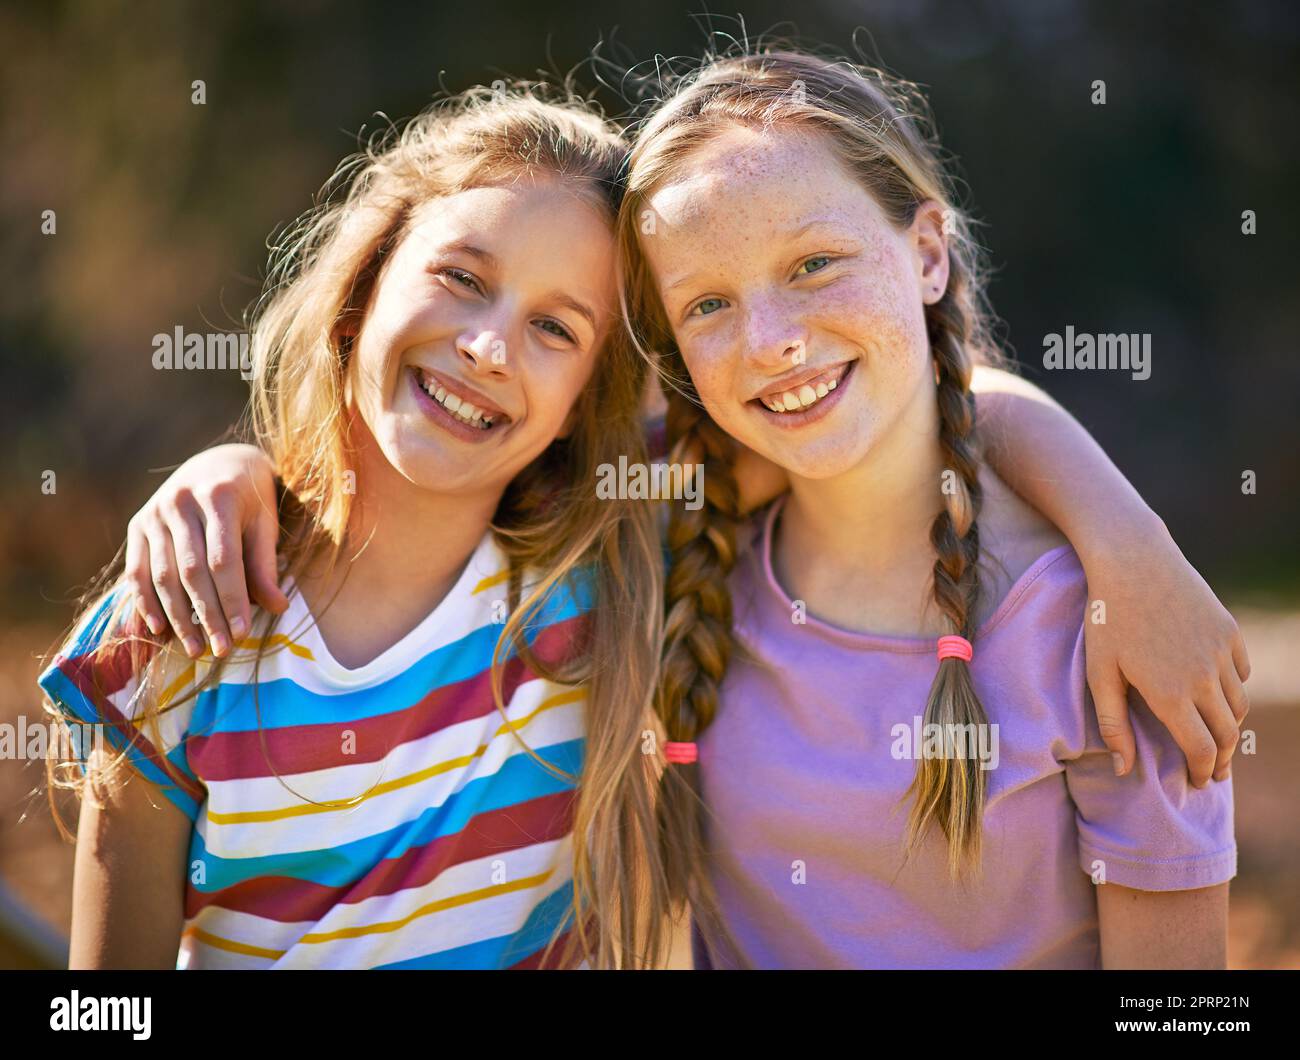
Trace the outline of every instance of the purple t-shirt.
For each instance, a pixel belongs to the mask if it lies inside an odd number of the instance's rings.
[[[698,742],[714,882],[726,924],[747,963],[762,968],[1072,968],[1100,966],[1095,874],[1109,883],[1150,891],[1193,889],[1223,883],[1237,872],[1230,782],[1191,787],[1182,751],[1138,697],[1129,697],[1138,761],[1128,776],[1116,778],[1087,692],[1083,634],[1088,595],[1082,567],[1068,544],[1044,554],[1020,577],[974,638],[974,682],[991,724],[978,753],[990,765],[983,823],[983,879],[959,885],[948,881],[945,838],[934,827],[906,867],[902,855],[910,799],[899,804],[917,770],[912,754],[936,665],[935,640],[861,634],[834,627],[808,614],[803,625],[792,621],[796,605],[774,578],[771,562],[772,527],[784,501],[779,500],[754,518],[731,581],[737,639],[758,661],[737,651],[724,682],[718,716]],[[728,967],[733,963],[718,942],[695,933],[696,967]]]

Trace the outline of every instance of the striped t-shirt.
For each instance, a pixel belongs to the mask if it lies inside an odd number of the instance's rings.
[[[503,669],[507,724],[494,706],[489,666],[508,608],[506,559],[489,531],[455,586],[419,626],[371,662],[351,670],[332,659],[299,592],[286,585],[291,600],[253,677],[257,639],[245,639],[232,654],[217,684],[159,715],[160,748],[146,738],[150,728],[133,723],[143,705],[124,648],[89,655],[108,630],[117,600],[111,596],[81,625],[72,648],[41,675],[40,685],[74,722],[105,722],[105,735],[116,748],[128,743],[131,763],[194,821],[185,888],[185,919],[178,968],[495,968],[539,966],[547,942],[571,921],[573,780],[582,765],[584,689],[545,681],[513,654]],[[539,661],[559,663],[582,649],[591,600],[588,581],[557,589],[526,635]],[[207,656],[171,666],[160,698],[164,704],[182,700],[215,661]],[[557,778],[531,758],[521,741],[567,775]],[[161,753],[176,770],[174,779],[159,765]]]

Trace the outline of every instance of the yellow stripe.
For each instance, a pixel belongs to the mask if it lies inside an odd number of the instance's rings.
[[[192,662],[160,695],[158,704],[159,708],[166,706],[181,689],[193,681],[195,674],[195,666]]]
[[[175,696],[182,689],[193,681],[195,674],[195,665],[191,662],[186,669],[169,685],[160,694],[158,705],[159,710],[165,707]],[[146,716],[144,711],[132,715],[129,719],[138,732],[144,728]]]
[[[191,928],[183,931],[183,936],[191,936],[211,947],[245,955],[275,959],[282,958],[287,951],[261,948],[225,939],[196,928]]]
[[[315,944],[373,934],[388,933],[399,930],[420,917],[508,893],[525,890],[543,884],[554,873],[553,869],[538,875],[437,900],[421,907],[399,920],[349,928],[327,933],[307,933],[297,941],[304,944]],[[245,955],[277,959],[284,956],[287,951],[261,948],[223,938],[197,928],[190,928],[183,931],[183,936],[191,936],[211,947]]]
[[[473,590],[471,594],[475,594],[508,580],[510,572],[509,568],[497,573],[484,578],[479,582]]]
[[[209,823],[221,825],[266,822],[353,808],[366,800],[418,783],[437,775],[468,765],[483,755],[493,740],[508,732],[521,730],[544,711],[585,698],[585,690],[580,687],[559,693],[544,701],[530,713],[517,721],[502,723],[487,743],[482,744],[473,752],[381,784],[360,798],[343,803],[305,803],[273,810],[224,813],[208,811],[207,818]]]
[[[310,649],[290,639],[284,634],[277,633],[268,638],[245,638],[237,643],[237,647],[242,650],[255,651],[264,644],[268,647],[283,646],[293,654],[309,661],[315,661],[313,654]]]
[[[554,870],[549,870],[543,874],[438,900],[421,907],[399,920],[349,928],[325,933],[309,933],[302,936],[298,942],[315,944],[350,938],[397,931],[419,918],[437,912],[507,893],[524,890],[544,883],[552,874]]]

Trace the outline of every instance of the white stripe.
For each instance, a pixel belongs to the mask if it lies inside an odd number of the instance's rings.
[[[209,906],[185,924],[186,929],[193,927],[228,941],[259,948],[286,951],[297,943],[298,939],[317,928],[314,921],[283,922],[238,911]],[[245,966],[266,967],[273,963],[273,959],[259,956],[236,954],[189,936],[182,941],[191,949],[191,967],[214,967],[212,954],[220,954],[221,966],[241,967]],[[232,960],[238,960],[239,964],[228,964]]]
[[[187,927],[192,925],[215,936],[256,947],[286,951],[278,961],[236,954],[187,938],[186,943],[192,947],[191,967],[247,967],[306,968],[317,967],[360,968],[395,962],[517,933],[541,901],[570,882],[572,866],[572,835],[450,867],[427,884],[388,895],[378,895],[357,904],[336,904],[319,923],[303,922],[285,923],[247,913],[208,906]],[[516,879],[539,875],[552,869],[551,875],[540,885],[501,894],[420,916],[399,929],[316,943],[299,943],[301,937],[402,920],[425,905]]]
[[[371,680],[355,684],[341,682],[337,675],[316,663],[328,658],[328,649],[324,646],[313,620],[305,615],[285,614],[297,620],[291,622],[281,621],[275,632],[289,638],[294,644],[311,652],[315,661],[301,657],[282,644],[269,646],[258,664],[257,649],[239,649],[231,653],[221,677],[221,686],[247,686],[257,682],[264,685],[273,681],[290,680],[309,694],[327,697],[348,695],[395,679],[422,659],[459,641],[480,629],[489,626],[498,631],[503,627],[492,622],[490,602],[476,597],[458,602],[456,606],[457,624],[430,631],[430,636],[414,640],[400,658],[387,661],[382,673],[376,673]]]
[[[450,867],[428,885],[366,900],[355,906],[338,905],[312,932],[326,933],[351,927],[400,920],[431,902],[493,886],[493,861],[506,862],[506,880],[538,875],[554,868],[552,875],[540,885],[479,900],[420,916],[399,930],[297,946],[278,963],[278,967],[368,967],[415,958],[517,933],[541,901],[569,883],[571,878],[572,837]]]
[[[547,709],[519,731],[496,734],[503,721],[496,711],[396,748],[383,760],[284,776],[286,787],[273,776],[208,783],[209,797],[196,824],[208,850],[222,858],[258,857],[268,852],[287,853],[321,850],[323,839],[331,848],[371,836],[412,821],[428,808],[442,806],[470,782],[495,775],[508,760],[527,753],[519,739],[535,750],[583,738],[586,702],[579,699]],[[208,814],[243,813],[351,799],[376,787],[450,760],[473,754],[485,741],[489,746],[478,759],[372,797],[358,804],[320,813],[309,813],[268,821],[213,823]],[[565,689],[540,679],[519,689],[506,715],[514,721],[530,713],[538,704]]]

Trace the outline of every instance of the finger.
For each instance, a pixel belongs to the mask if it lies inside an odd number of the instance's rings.
[[[1197,701],[1198,708],[1215,741],[1217,751],[1213,776],[1216,781],[1226,779],[1232,757],[1239,739],[1239,724],[1220,682],[1216,681],[1213,688]]]
[[[191,514],[178,508],[163,513],[170,531],[182,585],[188,595],[190,605],[212,647],[213,654],[219,657],[229,653],[230,637],[208,562],[205,527],[202,513]]]
[[[124,575],[124,583],[133,596],[136,610],[152,634],[159,635],[167,628],[164,611],[153,586],[150,575],[150,557],[147,537],[141,525],[133,519],[128,527]]]
[[[253,521],[245,532],[244,543],[245,564],[251,590],[258,603],[266,610],[277,614],[282,612],[288,607],[288,600],[280,587],[276,552],[279,535],[279,529],[274,508],[259,506]]]
[[[1109,667],[1105,672],[1094,672],[1089,674],[1089,686],[1092,693],[1100,734],[1107,747],[1111,750],[1116,776],[1125,775],[1132,769],[1136,755],[1135,743],[1127,706],[1127,685],[1119,671]]]
[[[1166,726],[1186,757],[1190,780],[1194,787],[1201,788],[1208,784],[1216,767],[1218,752],[1218,746],[1203,714],[1190,699],[1165,701],[1158,710],[1155,704],[1151,704],[1152,710]]]
[[[1249,695],[1239,676],[1239,672],[1234,665],[1224,667],[1221,676],[1221,683],[1224,695],[1236,721],[1239,729],[1250,708]]]
[[[1248,681],[1251,671],[1251,666],[1244,638],[1239,629],[1232,640],[1232,655],[1237,674],[1241,682]]]
[[[202,641],[196,626],[192,621],[189,601],[180,583],[178,567],[168,530],[160,523],[151,523],[146,528],[152,582],[170,626],[190,658],[196,658],[202,653]]]
[[[207,504],[202,506],[208,565],[221,610],[233,642],[237,642],[245,636],[251,625],[251,612],[244,570],[243,543],[240,535],[237,504],[229,492],[214,492]]]

